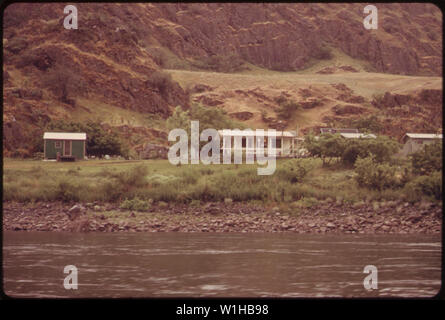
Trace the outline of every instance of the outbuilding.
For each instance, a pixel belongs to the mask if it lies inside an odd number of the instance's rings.
[[[78,133],[56,132],[45,132],[43,137],[44,141],[44,159],[71,160],[79,160],[83,159],[86,155],[86,140],[87,138],[86,133]]]
[[[364,133],[341,133],[340,136],[346,139],[376,139],[376,135],[372,134]]]
[[[402,139],[403,147],[399,154],[399,155],[404,156],[414,153],[422,149],[426,144],[430,144],[439,141],[443,138],[443,134],[420,133],[406,133]]]
[[[334,134],[339,133],[359,133],[358,129],[354,128],[320,128],[320,132],[321,134],[326,133]]]

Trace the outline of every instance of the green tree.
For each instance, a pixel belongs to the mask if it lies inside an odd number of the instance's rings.
[[[384,136],[380,136],[375,139],[367,138],[351,139],[347,141],[344,151],[342,155],[342,163],[353,165],[358,157],[364,158],[370,154],[374,155],[376,161],[381,163],[389,160],[399,149],[401,145],[394,140],[388,137]]]
[[[341,157],[344,151],[345,147],[345,142],[343,138],[339,134],[335,134],[335,135],[327,133],[316,137],[311,134],[306,137],[305,142],[305,147],[312,156],[321,158],[323,162],[323,165],[329,164],[333,158],[337,158]]]
[[[186,130],[186,132],[190,132],[190,115],[189,111],[184,110],[179,106],[177,106],[174,111],[172,115],[168,118],[166,123],[169,130],[173,129],[178,128]]]
[[[242,123],[237,122],[228,117],[225,111],[219,108],[213,107],[205,107],[199,104],[192,104],[191,109],[186,111],[177,106],[172,115],[167,120],[167,125],[168,129],[180,128],[186,130],[187,133],[190,133],[190,121],[199,121],[200,131],[211,128],[218,130],[223,129],[230,129],[239,128],[241,129],[245,127]]]

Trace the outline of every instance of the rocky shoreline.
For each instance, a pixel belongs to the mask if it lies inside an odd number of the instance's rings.
[[[369,234],[392,233],[396,234],[419,233],[436,234],[441,232],[442,218],[442,204],[421,202],[415,205],[394,201],[377,204],[365,204],[346,205],[334,202],[321,204],[310,208],[285,209],[242,203],[208,203],[197,206],[161,203],[154,204],[147,212],[142,212],[120,209],[118,205],[109,203],[69,204],[58,202],[43,202],[32,204],[9,202],[3,203],[3,230],[24,231],[108,232],[284,232],[307,233],[364,233]]]

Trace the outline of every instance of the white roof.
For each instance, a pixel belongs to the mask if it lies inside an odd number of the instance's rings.
[[[43,138],[43,139],[60,140],[86,140],[86,133],[76,133],[56,132],[45,132]]]
[[[373,134],[355,133],[341,133],[340,135],[345,138],[375,138],[377,137]]]
[[[245,136],[243,137],[252,136],[256,136],[256,131],[254,130],[247,131],[241,130],[237,130],[225,129],[223,130],[218,130],[218,133],[222,136],[226,135],[227,136]],[[296,133],[295,132],[285,131],[279,131],[271,132],[267,130],[263,130],[263,136],[288,137],[296,137]]]
[[[441,139],[443,138],[442,134],[434,134],[416,133],[406,133],[406,136],[410,137],[408,138],[421,139]]]

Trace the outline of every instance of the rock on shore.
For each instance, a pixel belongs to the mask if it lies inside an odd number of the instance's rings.
[[[110,232],[285,232],[308,233],[364,233],[368,234],[393,233],[397,234],[412,233],[440,233],[442,222],[442,205],[431,203],[410,204],[393,201],[383,203],[379,205],[365,204],[348,205],[329,202],[308,208],[288,208],[280,211],[280,207],[269,207],[236,202],[208,203],[198,206],[189,206],[181,204],[155,204],[146,212],[140,212],[120,209],[117,204],[78,204],[78,207],[84,207],[85,213],[70,221],[69,211],[74,205],[55,202],[28,204],[9,202],[3,203],[3,230],[26,231]]]

